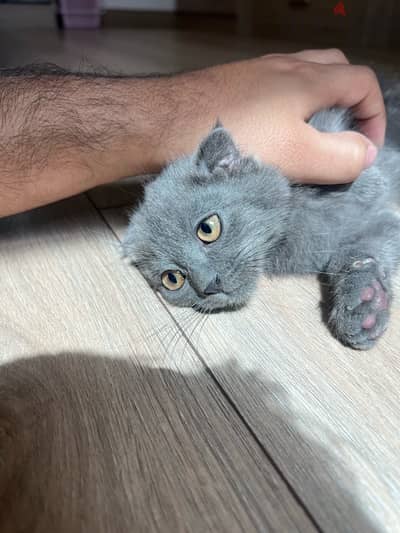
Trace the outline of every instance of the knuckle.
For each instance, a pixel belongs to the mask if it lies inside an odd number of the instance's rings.
[[[331,55],[331,56],[340,61],[344,61],[348,62],[348,60],[346,56],[343,51],[338,48],[331,48],[326,51]]]
[[[358,68],[360,73],[367,82],[372,85],[373,84],[378,84],[377,77],[374,71],[371,67],[365,66],[359,66]]]
[[[317,64],[315,64],[311,62],[305,62],[299,61],[301,62],[296,62],[292,63],[291,68],[292,71],[302,77],[308,80],[311,77],[315,74]]]
[[[295,59],[288,56],[283,55],[279,54],[272,54],[265,57],[265,65],[273,69],[278,72],[284,73],[292,71],[300,62]]]

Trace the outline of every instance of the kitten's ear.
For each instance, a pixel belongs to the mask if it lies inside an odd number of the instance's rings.
[[[212,173],[215,169],[220,168],[228,170],[232,170],[240,161],[241,156],[230,134],[223,127],[221,123],[218,121],[212,131],[201,143],[196,156],[196,164],[199,166],[205,164],[208,170]]]

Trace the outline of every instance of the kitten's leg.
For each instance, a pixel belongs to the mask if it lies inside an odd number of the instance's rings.
[[[357,349],[370,349],[386,329],[389,318],[389,309],[392,297],[391,290],[391,278],[400,261],[400,220],[396,215],[389,213],[381,218],[373,227],[369,228],[368,236],[362,238],[355,243],[344,244],[340,252],[332,258],[327,268],[327,274],[330,286],[330,304],[328,324],[337,338],[345,344]]]

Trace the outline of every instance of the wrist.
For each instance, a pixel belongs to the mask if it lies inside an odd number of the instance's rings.
[[[212,69],[203,70],[180,74],[160,79],[160,92],[159,96],[160,102],[157,122],[158,136],[158,142],[153,154],[155,166],[162,167],[171,161],[191,153],[196,149],[201,140],[210,130],[218,118],[216,99],[218,98]]]

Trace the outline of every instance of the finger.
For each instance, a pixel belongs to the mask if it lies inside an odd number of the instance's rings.
[[[306,62],[302,72],[309,77],[309,91],[307,91],[308,108],[307,109],[308,117],[318,110],[335,106],[351,108],[355,117],[359,121],[361,130],[376,146],[382,146],[384,142],[386,123],[386,113],[383,98],[377,78],[373,71],[367,67],[347,65],[318,65],[318,72],[315,71],[316,66]]]
[[[305,50],[291,54],[289,55],[303,61],[313,62],[323,64],[349,64],[349,61],[345,55],[341,50],[332,48],[333,49],[327,49]]]
[[[305,125],[307,129],[298,136],[300,140],[293,149],[287,151],[287,159],[284,163],[285,173],[294,180],[304,183],[323,184],[335,184],[350,182],[357,178],[366,167],[371,165],[377,154],[377,148],[364,136],[356,132],[322,133],[315,130],[309,125]],[[305,159],[303,154],[307,154]]]

